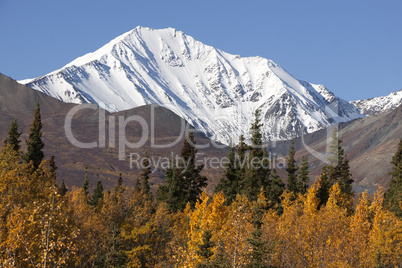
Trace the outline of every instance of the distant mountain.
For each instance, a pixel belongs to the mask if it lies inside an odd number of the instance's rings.
[[[402,89],[398,90],[400,91],[390,93],[389,95],[362,100],[352,101],[351,103],[355,105],[361,112],[362,113],[366,115],[374,115],[387,111],[389,111],[396,108],[402,104]]]
[[[98,50],[78,58],[60,69],[38,78],[20,81],[30,87],[65,102],[72,103],[94,103],[106,108],[110,112],[121,111],[147,104],[154,103],[169,109],[187,121],[210,138],[226,144],[237,142],[240,134],[250,137],[249,127],[253,119],[253,111],[260,109],[263,120],[263,135],[266,140],[284,140],[321,129],[338,122],[344,122],[354,119],[364,117],[354,105],[337,97],[322,85],[317,85],[296,79],[273,61],[259,57],[250,57],[244,58],[238,55],[232,55],[204,44],[181,32],[171,28],[159,30],[138,27],[113,40]]]

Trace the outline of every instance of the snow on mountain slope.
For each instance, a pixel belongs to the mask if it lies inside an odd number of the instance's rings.
[[[369,99],[363,100],[352,101],[351,103],[355,105],[361,112],[362,113],[366,115],[374,115],[397,108],[398,106],[402,104],[402,89],[398,90],[400,91],[390,93],[389,95],[385,96],[377,97]]]
[[[113,40],[98,50],[78,58],[62,68],[42,77],[19,82],[65,102],[106,104],[108,111],[119,111],[151,103],[155,103],[168,108],[189,122],[196,128],[211,138],[227,144],[232,141],[236,143],[240,134],[249,137],[249,126],[254,119],[252,114],[256,109],[260,109],[264,125],[263,130],[264,138],[268,140],[283,140],[315,131],[336,122],[343,122],[364,116],[351,104],[337,97],[322,85],[317,85],[295,79],[275,62],[261,57],[250,57],[244,58],[238,55],[232,55],[204,44],[181,32],[171,28],[158,30],[142,27],[138,27]]]

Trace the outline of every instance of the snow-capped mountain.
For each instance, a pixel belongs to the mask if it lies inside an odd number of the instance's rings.
[[[170,109],[211,138],[227,144],[232,141],[236,143],[240,134],[249,137],[249,126],[254,119],[253,114],[256,109],[260,109],[264,125],[263,130],[264,138],[268,140],[282,140],[312,132],[334,123],[347,121],[364,116],[353,105],[337,97],[322,85],[317,85],[296,79],[273,61],[260,57],[244,57],[229,54],[204,44],[181,32],[171,28],[158,30],[142,27],[138,27],[113,40],[98,50],[78,58],[60,69],[39,78],[20,81],[30,87],[43,92],[62,101],[74,103],[84,103],[88,102],[106,106],[109,111],[119,111],[151,103],[155,103]]]
[[[362,113],[366,115],[374,115],[397,108],[398,106],[402,104],[402,89],[398,90],[400,91],[390,93],[390,94],[386,96],[382,96],[363,100],[352,101],[351,103],[355,105],[361,112]]]

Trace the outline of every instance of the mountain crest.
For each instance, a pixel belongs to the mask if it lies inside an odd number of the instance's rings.
[[[191,123],[198,129],[211,138],[227,144],[231,141],[237,142],[239,135],[249,136],[248,128],[252,120],[252,114],[256,109],[260,109],[264,124],[263,133],[266,140],[278,140],[287,139],[317,130],[336,122],[343,122],[363,116],[353,105],[337,97],[323,86],[298,80],[273,61],[260,57],[243,57],[229,54],[202,43],[183,33],[172,28],[156,30],[143,27],[138,27],[114,39],[98,50],[78,58],[62,68],[42,77],[29,80],[19,81],[26,85],[65,102],[105,104],[109,111],[120,111],[151,103],[155,103],[168,108]]]

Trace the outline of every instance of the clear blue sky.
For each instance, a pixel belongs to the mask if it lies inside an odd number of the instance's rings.
[[[352,100],[385,95],[402,88],[402,1],[396,0],[375,1],[369,0],[299,0],[223,1],[219,0],[187,1],[165,0],[161,1],[109,0],[0,0],[0,72],[17,80],[44,75],[63,66],[77,57],[97,49],[115,37],[139,25],[154,28],[174,27],[202,42],[230,53],[245,56],[261,56],[275,61],[298,79],[323,84],[337,95],[347,100]]]

